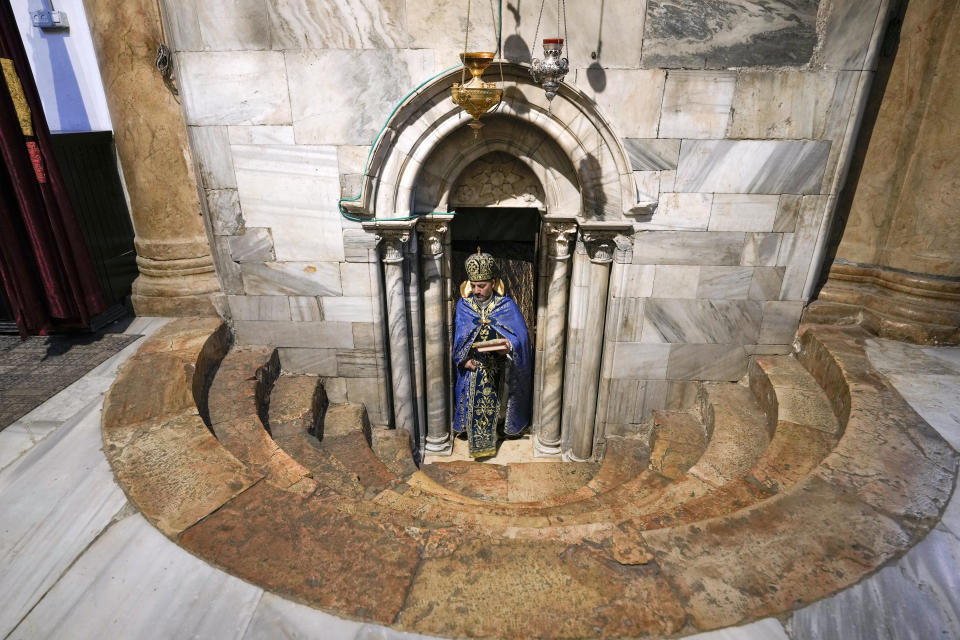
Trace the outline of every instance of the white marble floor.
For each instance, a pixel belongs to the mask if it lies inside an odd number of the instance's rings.
[[[0,605],[0,638],[32,639],[47,638],[210,638],[215,639],[304,638],[383,640],[423,638],[383,627],[346,620],[285,600],[207,565],[162,536],[131,507],[115,482],[101,450],[100,415],[103,394],[115,377],[118,366],[140,346],[137,341],[0,433]],[[938,528],[901,559],[848,590],[798,611],[783,621],[771,618],[748,625],[693,636],[698,640],[884,640],[960,638],[960,499],[954,499]],[[877,339],[870,343],[869,354],[874,364],[890,377],[907,400],[956,447],[960,444],[960,348],[923,348]],[[164,324],[164,318],[137,318],[126,333],[148,335]]]

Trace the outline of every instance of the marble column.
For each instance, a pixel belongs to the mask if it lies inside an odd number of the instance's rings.
[[[544,345],[543,381],[540,391],[540,420],[534,443],[536,453],[543,455],[559,455],[561,451],[561,411],[563,392],[563,370],[564,364],[566,321],[571,255],[569,243],[571,235],[577,231],[574,223],[545,223],[544,228],[547,254],[545,266],[548,272]]]
[[[172,316],[216,314],[210,295],[220,291],[201,214],[201,206],[183,116],[179,104],[154,66],[154,58],[162,37],[156,0],[134,0],[118,3],[101,0],[85,0],[85,5],[113,126],[117,151],[130,203],[139,275],[133,284],[132,302],[137,315]]]
[[[581,258],[574,266],[574,280],[569,308],[570,324],[568,329],[568,360],[564,373],[566,384],[562,419],[564,456],[573,461],[585,461],[595,457],[594,447],[598,394],[604,346],[604,335],[611,264],[617,247],[615,238],[633,226],[628,222],[581,222],[577,258]],[[569,358],[571,350],[574,357]]]
[[[447,220],[430,218],[419,221],[418,228],[421,246],[422,290],[423,300],[426,414],[426,451],[433,455],[449,455],[452,451],[452,441],[450,437],[449,406],[449,357],[447,347],[445,302],[444,251],[448,229]]]
[[[394,427],[398,429],[406,429],[411,435],[415,433],[415,403],[413,395],[414,384],[411,375],[411,363],[406,310],[404,272],[404,246],[411,236],[409,228],[386,229],[378,228],[377,233],[384,276],[384,285],[386,301],[389,343],[391,385],[393,394],[393,407]]]

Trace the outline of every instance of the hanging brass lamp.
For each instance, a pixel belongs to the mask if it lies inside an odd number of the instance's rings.
[[[452,87],[452,101],[473,117],[469,125],[474,131],[474,137],[479,136],[479,131],[483,126],[480,117],[500,102],[502,97],[502,89],[495,84],[482,81],[482,76],[487,67],[492,63],[497,54],[496,52],[469,50],[469,37],[471,0],[467,1],[467,10],[464,49],[460,56],[463,66],[461,83],[454,83]],[[465,82],[465,70],[469,70],[472,77],[469,81]]]
[[[466,83],[454,83],[452,89],[452,101],[474,118],[468,125],[476,131],[483,127],[480,117],[501,101],[502,95],[502,89],[495,84],[482,81],[482,75],[484,71],[493,61],[495,54],[491,52],[464,52],[459,55],[465,68],[470,71],[472,78]]]

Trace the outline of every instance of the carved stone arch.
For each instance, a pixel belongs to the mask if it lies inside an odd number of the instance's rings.
[[[488,123],[500,117],[521,122],[519,136],[548,137],[573,169],[579,191],[578,217],[587,220],[624,220],[623,216],[648,211],[655,203],[637,201],[637,194],[629,161],[619,139],[588,97],[570,85],[563,85],[552,103],[548,103],[541,88],[530,81],[527,68],[519,65],[503,64],[504,100],[483,120]],[[462,135],[456,132],[470,119],[450,100],[449,89],[461,74],[457,69],[422,87],[398,109],[372,151],[360,199],[343,204],[349,211],[379,218],[401,217],[416,213],[415,192],[423,165],[446,138]]]
[[[451,209],[449,198],[456,179],[476,160],[492,152],[506,153],[525,165],[535,175],[543,190],[543,204],[545,209],[555,215],[575,217],[581,212],[581,192],[575,169],[558,145],[543,132],[515,118],[492,116],[486,121],[481,138],[474,141],[472,130],[464,126],[442,140],[422,164],[414,182],[415,186],[412,213],[446,212]]]

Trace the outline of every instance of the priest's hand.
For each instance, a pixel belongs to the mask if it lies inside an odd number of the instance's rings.
[[[463,366],[465,370],[472,371],[476,371],[478,367],[476,363],[473,359],[469,359],[464,362]]]

